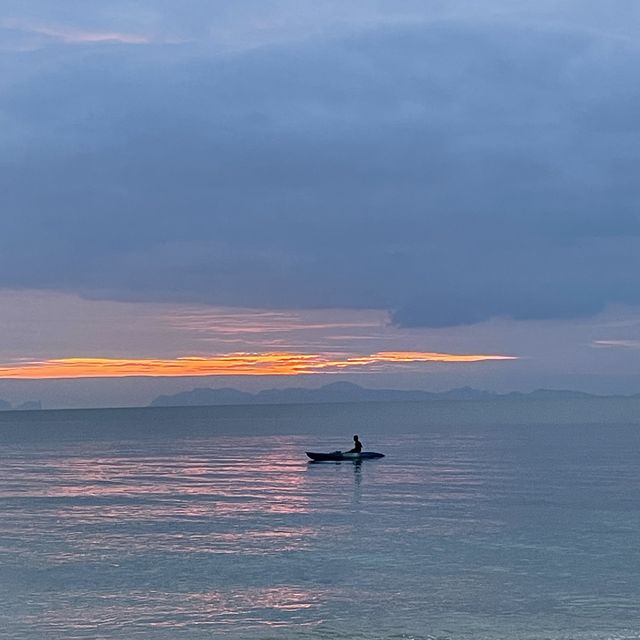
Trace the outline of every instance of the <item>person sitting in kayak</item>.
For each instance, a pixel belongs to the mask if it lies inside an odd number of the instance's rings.
[[[361,453],[362,449],[362,444],[360,440],[358,435],[354,435],[353,437],[354,443],[354,447],[347,453]]]

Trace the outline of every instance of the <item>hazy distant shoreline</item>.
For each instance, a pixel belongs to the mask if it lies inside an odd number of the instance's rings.
[[[166,407],[133,407],[78,409],[58,409],[35,411],[0,411],[0,441],[6,443],[58,439],[67,441],[136,439],[160,436],[196,438],[207,437],[213,434],[245,435],[266,434],[294,435],[305,432],[314,436],[334,434],[341,442],[355,433],[362,435],[369,444],[379,436],[397,433],[421,433],[426,429],[467,429],[472,432],[481,427],[508,429],[515,425],[537,428],[561,428],[597,426],[609,428],[631,428],[640,430],[640,397],[557,397],[553,399],[534,399],[529,396],[502,396],[493,399],[467,400],[442,399],[437,401],[351,402],[288,404],[261,404]]]
[[[640,394],[625,395],[621,394],[593,394],[582,391],[542,389],[529,392],[514,391],[501,393],[464,387],[438,392],[415,390],[371,389],[347,382],[336,382],[316,388],[295,387],[280,389],[268,389],[253,393],[231,388],[199,388],[168,395],[158,395],[149,405],[105,405],[101,407],[46,407],[39,401],[31,401],[14,406],[0,398],[0,413],[30,413],[40,411],[81,411],[85,410],[202,407],[226,407],[337,404],[419,403],[430,405],[476,404],[481,407],[492,405],[531,405],[541,402],[558,405],[571,403],[586,404],[596,404],[608,401],[638,403],[640,412]]]
[[[578,391],[541,389],[526,393],[520,392],[497,393],[466,387],[457,388],[442,392],[434,392],[414,390],[371,389],[347,382],[336,382],[317,388],[299,388],[269,389],[253,393],[227,387],[223,388],[195,388],[191,390],[169,395],[161,395],[152,401],[149,406],[158,407],[257,405],[339,403],[384,402],[490,401],[529,400],[533,401],[546,400],[573,400],[601,398],[640,398],[640,394],[628,396],[616,395],[597,395]]]

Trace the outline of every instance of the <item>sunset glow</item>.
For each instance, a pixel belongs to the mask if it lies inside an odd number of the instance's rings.
[[[308,354],[282,352],[264,353],[233,353],[205,357],[199,356],[189,356],[172,359],[63,358],[2,364],[0,368],[0,378],[33,379],[146,376],[155,377],[178,377],[228,375],[292,375],[339,372],[347,369],[372,370],[388,370],[413,364],[434,362],[449,363],[466,363],[501,360],[515,360],[515,356],[471,354],[452,354],[432,352],[379,352],[369,355]]]

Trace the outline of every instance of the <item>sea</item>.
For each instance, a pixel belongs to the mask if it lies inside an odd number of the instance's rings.
[[[7,640],[153,639],[448,640],[616,640],[640,638],[640,414],[616,412],[616,405],[590,407],[531,402],[509,409],[460,402],[435,407],[420,403],[295,405],[6,412],[0,413],[0,637]],[[367,450],[385,453],[384,459],[355,462],[310,463],[304,451],[348,450],[356,432]]]

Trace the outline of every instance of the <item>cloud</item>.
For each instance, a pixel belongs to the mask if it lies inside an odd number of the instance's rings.
[[[9,55],[0,106],[6,153],[0,157],[4,212],[0,232],[0,287],[54,289],[103,299],[198,303],[272,309],[341,308],[389,310],[399,325],[436,327],[480,322],[499,315],[522,319],[566,318],[593,315],[611,303],[640,304],[635,275],[640,268],[640,192],[635,171],[640,132],[640,89],[635,79],[640,51],[629,44],[620,25],[566,27],[566,16],[530,25],[519,16],[494,21],[477,19],[418,20],[415,6],[407,20],[352,18],[359,27],[218,55],[194,45],[110,47],[96,43]],[[114,32],[130,32],[114,22]]]
[[[592,344],[596,347],[609,348],[640,349],[640,340],[595,340]]]
[[[0,379],[42,379],[139,376],[172,377],[259,375],[301,375],[315,373],[333,373],[355,370],[383,371],[417,363],[443,362],[448,363],[468,363],[517,359],[512,356],[468,354],[453,354],[426,352],[380,352],[365,356],[356,355],[339,358],[332,354],[273,353],[232,353],[208,357],[188,356],[169,360],[153,359],[75,358],[54,359],[41,361],[23,361],[0,365]]]
[[[32,25],[34,26],[25,27],[25,31],[48,36],[54,39],[70,43],[98,43],[109,42],[129,44],[147,44],[151,42],[150,38],[144,35],[111,31],[88,31],[49,26]]]
[[[523,27],[581,31],[603,38],[620,39],[635,43],[639,10],[635,0],[612,0],[607,6],[582,0],[539,0],[535,3],[515,3],[511,0],[488,0],[480,4],[474,0],[378,0],[369,3],[358,0],[326,0],[321,3],[311,0],[218,0],[214,3],[207,0],[112,0],[108,3],[88,3],[82,0],[67,0],[63,3],[53,3],[48,0],[3,0],[4,23],[35,23],[66,26],[78,30],[123,32],[128,33],[152,32],[165,39],[197,42],[203,46],[238,51],[274,43],[297,42],[316,36],[331,36],[395,25],[432,24],[447,21],[462,21],[484,24],[498,23]]]

